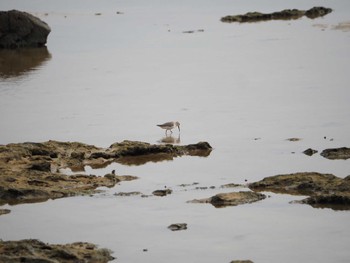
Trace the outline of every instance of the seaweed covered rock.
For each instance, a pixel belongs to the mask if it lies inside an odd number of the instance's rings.
[[[310,197],[299,202],[310,204],[315,207],[319,204],[323,207],[335,208],[338,205],[342,205],[343,209],[350,209],[350,176],[343,179],[330,174],[324,174],[312,172],[307,172],[303,173],[299,173],[279,175],[264,178],[263,180],[249,184],[249,188],[254,191],[268,191],[276,193],[284,193],[294,195],[306,195]]]
[[[26,240],[12,241],[0,241],[0,262],[52,262],[71,263],[75,262],[88,263],[106,263],[114,259],[111,255],[111,251],[107,249],[100,249],[94,244],[83,242],[78,242],[70,244],[58,245],[47,244],[35,239],[24,239]]]
[[[32,47],[41,47],[46,46],[47,38],[51,30],[49,26],[44,22],[38,18],[28,13],[15,10],[9,11],[0,11],[0,48],[9,48]]]

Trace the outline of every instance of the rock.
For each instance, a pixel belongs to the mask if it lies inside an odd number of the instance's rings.
[[[158,196],[165,196],[172,193],[172,190],[170,189],[165,189],[163,190],[156,190],[152,192],[153,195]]]
[[[344,147],[340,148],[336,148],[326,149],[321,152],[321,156],[325,157],[325,158],[333,160],[340,159],[346,160],[350,158],[350,148]]]
[[[196,32],[204,32],[204,29],[199,29],[197,30],[188,30],[181,32],[187,34],[192,34]]]
[[[70,244],[60,245],[55,245],[47,244],[35,239],[24,239],[26,240],[14,241],[4,241],[0,240],[0,262],[33,262],[52,263],[56,262],[69,263],[79,262],[84,263],[105,263],[114,259],[111,255],[111,251],[107,249],[98,249],[96,245],[84,242],[78,242]]]
[[[38,18],[28,13],[15,10],[9,11],[0,11],[0,48],[9,48],[32,47],[41,47],[45,46],[49,34],[51,30],[49,26]]]
[[[272,20],[286,20],[299,19],[305,15],[309,18],[314,18],[318,17],[323,16],[333,11],[329,8],[319,7],[314,7],[309,10],[305,11],[296,9],[287,9],[277,12],[269,13],[251,12],[241,15],[231,15],[220,18],[222,22],[237,22],[241,23],[246,22],[256,22]]]
[[[328,14],[332,12],[332,10],[331,8],[319,7],[313,7],[305,12],[305,16],[312,19],[316,18],[321,17]]]
[[[306,155],[311,156],[319,151],[309,148],[304,151],[302,152]]]
[[[229,263],[255,263],[253,261],[249,260],[234,260]]]
[[[128,175],[119,176],[111,173],[104,176],[99,176],[79,174],[69,176],[58,172],[64,168],[69,168],[74,172],[84,171],[84,166],[88,165],[94,168],[102,168],[114,161],[119,161],[124,158],[145,158],[146,162],[151,161],[156,157],[157,160],[163,160],[184,155],[208,155],[211,150],[211,146],[205,142],[183,146],[163,145],[153,145],[148,143],[140,142],[125,141],[121,143],[116,143],[107,149],[81,143],[77,142],[67,142],[50,141],[41,143],[30,142],[4,145],[0,145],[0,205],[5,204],[15,204],[29,202],[39,202],[73,195],[90,194],[96,193],[99,186],[112,187],[121,181],[132,180],[137,179],[137,177]],[[155,194],[162,195],[171,193],[170,188],[164,192],[156,192]]]
[[[0,216],[3,215],[7,214],[11,212],[11,210],[7,209],[0,209]]]
[[[252,183],[248,185],[251,190],[258,191],[269,191],[277,193],[284,193],[298,195],[310,195],[321,192],[326,193],[330,191],[338,191],[339,187],[346,181],[331,174],[323,174],[312,172],[307,172],[305,173],[300,173],[286,174],[267,177],[260,181]],[[350,190],[350,183],[349,188]]]
[[[350,210],[350,195],[338,194],[326,194],[322,195],[315,195],[307,198],[300,201],[296,201],[297,203],[301,203],[308,204],[315,208],[330,208],[334,210]]]
[[[242,185],[233,183],[228,183],[230,184],[221,185],[221,188],[231,188],[242,187]]]
[[[173,231],[186,230],[187,228],[187,224],[185,223],[174,223],[176,224],[172,224],[168,226],[168,230],[169,229]]]
[[[115,196],[131,196],[138,195],[142,195],[142,193],[137,191],[132,191],[134,192],[120,192],[115,194]]]
[[[185,155],[208,156],[213,148],[206,142],[200,142],[196,144],[185,145],[183,146],[168,144],[153,145],[145,142],[129,141],[126,140],[120,143],[114,143],[106,150],[102,152],[105,153],[97,157],[109,158],[113,158],[117,159],[123,157],[150,155],[161,154],[165,154],[169,156],[174,157]],[[97,153],[93,153],[89,158],[96,158]]]
[[[344,209],[347,205],[350,209],[350,204],[348,201],[350,197],[350,181],[347,177],[343,179],[330,174],[323,174],[312,172],[308,172],[304,173],[299,173],[280,175],[273,176],[265,178],[263,180],[249,184],[249,188],[254,191],[268,191],[278,193],[297,195],[306,195],[310,197],[299,202],[310,204],[314,206],[321,205],[324,207],[334,208],[338,205],[342,205]]]
[[[263,194],[250,191],[239,191],[241,192],[221,193],[220,193],[212,197],[203,199],[188,201],[191,203],[210,203],[214,206],[218,208],[229,206],[235,206],[243,204],[252,203],[266,198],[267,197]]]
[[[303,140],[300,138],[293,137],[291,138],[285,139],[288,141],[295,142]]]

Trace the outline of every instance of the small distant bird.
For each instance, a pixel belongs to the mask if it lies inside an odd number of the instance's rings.
[[[165,122],[167,123],[156,125],[160,127],[162,127],[160,128],[167,130],[165,131],[166,135],[168,130],[172,133],[172,129],[175,129],[173,128],[178,127],[179,133],[180,131],[180,123],[178,121],[174,121],[172,122]]]

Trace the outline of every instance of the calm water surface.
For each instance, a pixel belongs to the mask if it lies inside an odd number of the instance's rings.
[[[350,161],[330,161],[317,154],[311,157],[301,154],[306,148],[320,150],[350,145],[350,74],[350,31],[333,29],[337,24],[350,21],[350,4],[347,0],[325,1],[225,1],[157,1],[47,1],[1,0],[1,10],[17,9],[30,12],[48,23],[52,29],[48,39],[47,50],[0,51],[0,145],[14,142],[55,140],[78,141],[103,147],[124,139],[160,143],[166,135],[155,124],[171,120],[180,120],[181,134],[174,130],[173,139],[180,144],[208,141],[214,148],[209,157],[181,157],[172,161],[133,166],[114,164],[98,171],[86,166],[86,174],[104,175],[114,169],[120,174],[138,175],[139,180],[124,183],[95,196],[66,198],[43,203],[8,206],[13,212],[0,218],[0,239],[7,240],[34,238],[53,243],[88,241],[113,250],[118,262],[229,262],[234,259],[250,259],[256,262],[348,262],[350,258],[348,246],[350,238],[350,212],[316,208],[288,203],[303,197],[266,193],[271,197],[253,204],[217,209],[210,205],[188,204],[188,200],[207,197],[233,189],[219,189],[221,184],[253,182],[275,174],[309,171],[329,173],[344,177],[350,174]],[[307,9],[320,5],[333,8],[333,12],[325,17],[313,20],[305,18],[291,21],[276,21],[248,24],[226,24],[219,22],[222,16],[253,11],[271,12],[289,8]],[[116,197],[115,192],[139,191],[146,195],[166,186],[173,189],[173,194],[165,197]],[[168,224],[188,223],[188,231],[171,232],[167,228]],[[217,188],[208,190],[195,190],[196,186]],[[286,141],[291,137],[303,138],[297,142]],[[182,32],[194,29],[192,34]]]

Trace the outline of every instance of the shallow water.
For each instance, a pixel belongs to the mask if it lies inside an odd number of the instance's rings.
[[[41,203],[12,206],[10,214],[0,217],[0,238],[4,240],[34,238],[53,243],[88,241],[113,250],[118,262],[229,262],[234,259],[250,259],[256,262],[347,262],[350,257],[348,246],[350,236],[348,211],[336,211],[289,203],[302,197],[267,193],[271,198],[253,204],[218,209],[208,204],[189,204],[185,201],[233,190],[218,188],[223,184],[252,182],[275,174],[309,171],[329,173],[344,177],[350,174],[350,161],[330,161],[317,154],[311,157],[301,154],[305,149],[312,148],[321,151],[326,148],[349,146],[350,123],[349,58],[350,31],[333,29],[337,24],[349,21],[350,4],[347,0],[329,1],[165,1],[46,1],[2,0],[1,10],[18,9],[33,13],[49,24],[52,29],[48,41],[48,48],[39,55],[13,55],[13,51],[0,51],[0,143],[55,140],[83,142],[103,147],[125,139],[159,143],[166,135],[155,124],[178,119],[181,124],[181,136],[175,130],[172,137],[177,143],[186,144],[207,141],[215,148],[208,157],[183,157],[168,161],[131,166],[113,164],[99,171],[86,167],[86,173],[102,175],[114,169],[120,174],[138,175],[139,180],[123,183],[99,195],[68,198]],[[313,20],[305,18],[291,21],[276,21],[248,24],[226,24],[219,21],[222,16],[253,11],[271,12],[288,8],[308,9],[319,4],[335,10],[325,17]],[[139,191],[147,195],[166,186],[173,189],[173,194],[165,197],[116,197],[115,192]],[[188,231],[173,232],[167,229],[168,224],[188,223]],[[178,185],[198,182],[200,187],[216,186],[214,190],[195,190],[196,185],[184,187]],[[303,138],[297,142],[286,141],[292,137]],[[192,34],[182,32],[194,29]]]

